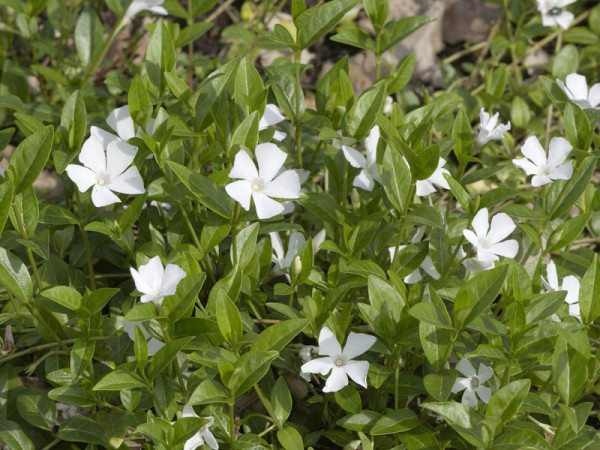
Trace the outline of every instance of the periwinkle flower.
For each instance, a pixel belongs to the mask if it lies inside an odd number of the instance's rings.
[[[130,271],[135,283],[136,289],[143,294],[140,299],[142,303],[150,302],[154,302],[157,307],[161,307],[163,298],[169,296],[174,295],[178,284],[187,275],[180,266],[173,264],[169,264],[164,268],[159,256],[155,256],[145,264],[139,266],[138,271],[131,267]]]
[[[272,104],[267,104],[264,111],[263,115],[259,121],[259,131],[266,129],[283,121],[286,119],[279,111],[276,105]],[[273,137],[276,141],[282,141],[287,135],[286,133],[278,130],[275,130]]]
[[[581,322],[581,317],[579,301],[580,282],[575,276],[571,275],[564,277],[561,285],[559,282],[556,266],[554,262],[551,260],[546,269],[547,273],[547,281],[542,275],[542,281],[545,287],[549,291],[566,291],[567,293],[565,301],[569,306],[569,315],[576,318]]]
[[[483,364],[480,364],[478,372],[466,358],[462,358],[456,365],[456,370],[466,377],[458,377],[452,389],[452,393],[457,393],[464,390],[462,398],[462,403],[471,407],[476,407],[478,403],[477,397],[487,404],[491,397],[491,388],[482,385],[493,376],[494,372],[492,368]]]
[[[572,165],[571,161],[564,163],[572,149],[571,144],[565,139],[561,137],[555,137],[551,139],[547,156],[537,137],[531,136],[525,142],[521,149],[521,151],[526,158],[517,159],[513,159],[513,164],[518,167],[524,170],[527,175],[533,175],[531,185],[537,187],[542,186],[558,179],[566,180],[570,179],[573,171]]]
[[[373,191],[375,181],[381,184],[382,180],[377,168],[376,159],[377,146],[379,141],[380,135],[379,126],[374,126],[365,140],[366,158],[358,151],[345,145],[342,146],[343,153],[346,159],[353,167],[362,169],[360,173],[354,178],[353,186],[369,191]]]
[[[518,242],[515,240],[505,240],[514,230],[516,226],[510,217],[504,213],[497,213],[492,219],[490,225],[488,209],[483,207],[476,214],[472,222],[472,226],[475,232],[468,230],[463,230],[463,234],[468,241],[473,245],[477,252],[477,259],[482,262],[492,262],[498,260],[500,256],[511,258],[515,257],[518,251]]]
[[[497,112],[492,116],[483,109],[485,108],[481,108],[480,113],[480,126],[478,135],[476,139],[477,143],[482,146],[492,140],[503,140],[505,132],[511,130],[511,124],[509,120],[506,124],[498,124],[499,118],[499,112]]]
[[[565,93],[571,101],[583,109],[593,109],[600,110],[600,83],[596,83],[592,87],[588,89],[587,81],[585,77],[576,73],[572,73],[566,76],[565,82],[559,79],[555,80],[559,86]]]
[[[565,10],[564,7],[575,2],[577,0],[537,0],[537,9],[542,15],[542,24],[547,27],[556,26],[560,26],[562,29],[567,30],[574,19],[574,15],[569,11]]]

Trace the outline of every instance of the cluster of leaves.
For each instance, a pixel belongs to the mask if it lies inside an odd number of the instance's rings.
[[[600,81],[600,7],[578,2],[573,26],[567,31],[544,27],[533,2],[503,1],[505,15],[479,53],[477,63],[441,64],[449,88],[437,91],[409,87],[416,61],[413,54],[379,74],[387,51],[433,19],[420,16],[388,21],[388,0],[364,0],[362,4],[376,36],[356,28],[340,30],[332,39],[374,53],[378,70],[373,86],[356,96],[349,77],[348,57],[342,58],[320,79],[313,93],[302,86],[302,52],[327,36],[359,0],[330,0],[308,8],[303,0],[291,1],[292,27],[246,30],[262,46],[290,53],[259,73],[250,58],[234,58],[210,70],[193,45],[212,25],[195,20],[209,13],[216,1],[163,2],[168,16],[153,19],[148,47],[139,66],[126,59],[126,69],[112,68],[105,55],[134,14],[162,2],[100,2],[85,2],[0,0],[0,58],[3,68],[0,80],[0,148],[15,142],[8,169],[0,181],[0,322],[5,332],[0,355],[0,440],[11,449],[56,448],[126,448],[143,443],[149,448],[177,449],[194,440],[227,448],[474,448],[590,448],[600,441],[596,430],[600,372],[598,357],[600,302],[600,202],[595,175],[600,142],[598,109],[579,107],[555,81],[579,71],[591,82]],[[237,156],[274,140],[275,129],[261,125],[267,104],[276,104],[287,119],[277,123],[287,136],[277,144],[288,156],[284,167],[307,177],[290,211],[264,219],[229,196]],[[100,209],[68,172],[81,156],[90,124],[107,129],[104,120],[112,109],[127,104],[134,129],[119,145],[134,150],[129,162],[143,182],[144,194],[119,196],[120,201]],[[356,384],[324,391],[324,377],[302,373],[303,360],[326,328],[342,343],[350,330],[371,335],[369,345],[352,354],[369,363],[366,381],[347,371]],[[511,161],[532,134],[543,142],[562,135],[572,147],[573,175],[535,188]],[[460,263],[478,258],[478,242],[464,239],[484,208],[493,216],[513,218],[518,253],[475,269]],[[511,134],[483,145],[474,139],[481,107],[512,121]],[[551,257],[561,273],[580,280],[578,318],[572,317],[559,283],[541,281]],[[155,257],[184,271],[172,291],[146,277]],[[65,193],[47,201],[32,186],[44,169],[61,180]],[[443,157],[448,188],[427,196],[415,195],[416,185],[438,171]],[[360,169],[345,159],[364,143],[374,159]],[[526,58],[538,49],[556,53],[544,66],[525,68]],[[348,362],[319,339],[319,352],[331,356],[332,371]],[[354,178],[368,168],[372,190],[352,187]],[[107,174],[98,170],[89,185],[105,187]],[[427,266],[417,282],[406,279]],[[307,107],[306,97],[314,95],[315,108]],[[387,96],[396,100],[384,115]],[[381,139],[364,142],[380,129]],[[260,176],[270,161],[259,161]],[[285,258],[280,237],[289,242]],[[468,392],[456,396],[458,382]],[[31,76],[40,84],[32,93]]]

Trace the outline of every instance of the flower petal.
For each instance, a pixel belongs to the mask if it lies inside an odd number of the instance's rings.
[[[123,141],[127,141],[136,136],[135,126],[130,114],[129,106],[125,105],[112,111],[108,116],[106,120],[107,124],[112,128]]]
[[[596,83],[590,88],[588,96],[588,100],[590,104],[593,108],[597,108],[600,104],[600,83]]]
[[[350,332],[345,345],[342,353],[350,360],[366,352],[373,346],[377,339],[376,337],[368,334],[362,333],[358,333]]]
[[[369,362],[365,361],[348,361],[343,367],[347,375],[356,383],[365,388],[367,388],[367,378],[369,367]]]
[[[380,138],[380,132],[379,128],[376,124],[370,131],[369,135],[365,140],[365,146],[367,154],[366,160],[368,164],[374,164],[376,161],[378,143]]]
[[[566,86],[572,94],[574,99],[588,100],[588,90],[587,81],[585,77],[576,73],[572,73],[567,75],[565,80]]]
[[[490,247],[490,251],[497,255],[506,257],[510,258],[514,258],[518,252],[519,246],[518,242],[515,240],[509,240],[494,244]]]
[[[547,266],[547,271],[546,269],[548,280],[548,284],[552,290],[559,290],[559,283],[557,274],[557,270],[554,262],[550,260],[550,262]]]
[[[232,169],[228,175],[231,178],[238,178],[249,181],[253,181],[254,179],[258,178],[258,173],[255,165],[251,158],[246,151],[240,150],[236,155],[234,160],[234,164]]]
[[[475,391],[479,397],[483,402],[487,404],[490,401],[491,397],[491,389],[488,387],[484,386],[480,386],[475,389]]]
[[[483,237],[487,236],[488,231],[489,227],[489,223],[488,208],[481,208],[477,213],[473,219],[472,226],[476,233],[477,237]],[[466,235],[464,236],[468,239]]]
[[[182,412],[182,416],[183,418],[192,417],[199,418],[199,417],[195,412],[195,411],[192,406],[188,405],[185,405]]]
[[[155,14],[162,15],[168,15],[168,11],[163,7],[159,6],[153,6],[149,8],[147,9]]]
[[[342,149],[345,159],[349,162],[352,167],[365,169],[367,165],[366,158],[358,151],[348,146],[344,145],[343,144]]]
[[[331,357],[326,357],[322,358],[316,358],[309,361],[301,366],[301,371],[307,373],[316,373],[322,375],[326,375],[335,367],[333,361]]]
[[[403,280],[405,284],[415,284],[422,280],[422,276],[419,267],[409,274],[410,275],[405,276]]]
[[[487,263],[493,262],[499,260],[498,256],[490,249],[485,248],[481,247],[477,247],[477,260],[485,265]]]
[[[95,184],[93,188],[91,196],[93,204],[97,207],[102,207],[107,206],[111,204],[118,203],[121,201],[114,193],[105,186],[100,186]]]
[[[195,450],[200,447],[204,444],[204,440],[200,432],[198,432],[185,442],[184,446],[184,450]]]
[[[567,290],[567,295],[565,299],[566,303],[572,305],[578,303],[579,299],[580,281],[574,276],[571,275],[564,278],[562,284],[562,290]]]
[[[512,219],[505,213],[499,213],[492,217],[490,228],[487,236],[490,241],[494,244],[499,242],[503,240],[511,234],[515,230],[516,226]]]
[[[451,390],[452,393],[457,393],[469,387],[470,387],[470,382],[469,378],[458,377],[455,382]]]
[[[69,177],[77,186],[80,192],[86,192],[90,187],[96,183],[96,175],[93,171],[86,167],[74,164],[70,164],[65,169]]]
[[[270,197],[291,199],[295,199],[299,198],[300,190],[301,187],[299,177],[295,170],[287,170],[273,180],[265,184],[262,192],[266,195]]]
[[[367,171],[363,169],[353,180],[353,186],[369,191],[372,191],[374,187],[374,179]]]
[[[431,194],[435,192],[435,188],[432,183],[428,180],[417,180],[416,183],[416,195],[419,196],[426,196]]]
[[[573,171],[572,162],[570,161],[554,169],[549,173],[548,177],[554,180],[558,179],[567,180],[571,178]]]
[[[201,433],[204,439],[205,444],[209,447],[214,450],[215,450],[219,449],[218,444],[212,433],[207,429],[202,432]]]
[[[426,256],[420,266],[426,273],[434,279],[437,280],[441,277],[439,273],[435,267],[432,260],[430,256]]]
[[[250,203],[251,195],[253,191],[250,182],[244,179],[242,180],[236,181],[225,186],[225,189],[229,196],[236,201],[247,211],[250,209]],[[237,155],[236,158],[237,161]]]
[[[164,274],[162,280],[161,293],[165,296],[175,295],[176,290],[177,286],[182,279],[186,277],[186,273],[180,266],[173,264],[168,264],[164,270]]]
[[[553,137],[550,142],[549,146],[547,166],[551,168],[557,167],[563,163],[566,159],[570,153],[573,148],[569,141],[562,137]]]
[[[464,229],[463,232],[464,237],[474,246],[476,247],[478,246],[478,242],[476,234],[473,231]]]
[[[554,16],[554,19],[557,25],[561,27],[561,28],[565,30],[569,29],[570,26],[574,19],[574,14],[569,11],[567,11],[563,10],[563,12],[557,16]]]
[[[534,175],[532,178],[531,182],[532,186],[537,187],[539,187],[547,184],[553,182],[550,178],[546,176]]]
[[[281,238],[280,239],[279,233],[275,232],[271,232],[269,233],[271,240],[272,248],[275,253],[276,258],[280,261],[284,258],[285,254]]]
[[[106,165],[108,173],[115,177],[123,173],[127,167],[128,167],[132,164],[137,152],[137,148],[123,141],[114,141],[110,143],[109,142],[106,153],[107,157]]]
[[[334,367],[331,372],[329,376],[323,389],[323,392],[336,392],[348,385],[348,377],[344,368],[340,367]]]
[[[323,327],[320,332],[318,341],[319,343],[319,348],[318,355],[325,355],[333,357],[341,354],[342,352],[341,346],[337,340],[333,332],[327,327]]]
[[[277,105],[273,104],[267,104],[264,111],[263,115],[259,121],[259,130],[263,130],[267,128],[280,122],[285,120],[285,116],[280,113]]]
[[[526,158],[522,158],[520,159],[513,159],[512,161],[515,166],[525,171],[525,172],[527,176],[532,175],[536,175],[539,171],[537,167],[529,160]]]
[[[134,281],[135,286],[138,291],[142,293],[149,293],[152,291],[152,287],[150,285],[142,275],[135,269],[131,266],[130,272]]]
[[[494,371],[491,367],[487,366],[482,363],[480,363],[477,376],[479,380],[480,384],[485,382],[490,379],[494,375]]]
[[[79,159],[82,164],[97,174],[106,171],[106,157],[104,148],[99,140],[95,136],[90,136],[84,143],[81,151],[79,155]]]
[[[148,283],[152,290],[157,291],[160,289],[164,275],[164,269],[163,265],[159,256],[155,256],[149,260],[146,264],[139,266],[138,270],[140,274],[144,279]]]
[[[114,141],[118,141],[119,137],[101,128],[94,126],[90,126],[90,137],[93,137],[101,143],[103,149],[106,149],[109,143]]]
[[[547,161],[546,154],[544,150],[536,136],[531,136],[527,138],[521,149],[522,154],[532,161],[537,167],[545,167]]]
[[[293,232],[290,236],[288,243],[288,248],[287,253],[284,258],[282,262],[284,267],[290,267],[293,259],[296,255],[302,246],[305,244],[306,240],[303,234],[299,232]]]
[[[143,181],[137,167],[132,166],[120,175],[112,179],[108,187],[113,191],[125,194],[141,194],[145,192]]]
[[[455,366],[456,370],[467,377],[471,377],[476,376],[476,372],[474,368],[468,359],[464,358],[463,358]]]
[[[256,209],[257,217],[260,219],[267,219],[278,215],[283,213],[284,209],[282,204],[272,199],[263,193],[261,192],[252,192],[252,196]]]
[[[287,158],[287,154],[276,145],[271,143],[264,143],[257,146],[255,150],[255,153],[258,164],[259,172],[259,177],[266,183],[270,182],[278,173],[283,166],[284,163]]]
[[[477,402],[478,404],[477,398],[475,393],[476,392],[467,387],[464,392],[461,402],[465,405],[473,408],[477,407]]]

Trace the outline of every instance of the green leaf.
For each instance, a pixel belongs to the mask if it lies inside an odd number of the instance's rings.
[[[558,110],[563,111],[566,104],[570,102],[565,92],[551,79],[543,75],[540,75],[539,80],[543,88],[546,93]]]
[[[514,381],[503,387],[493,394],[486,409],[486,418],[495,418],[498,422],[498,426],[503,426],[516,415],[529,391],[531,380],[527,379],[523,379]]]
[[[57,411],[53,401],[49,399],[46,393],[39,389],[35,388],[29,388],[20,392],[17,397],[17,409],[21,417],[27,422],[36,427],[48,430],[52,430],[56,423]]]
[[[287,450],[303,450],[304,448],[302,437],[298,431],[294,428],[290,426],[286,425],[281,429],[277,431],[277,437],[281,445]]]
[[[264,377],[268,370],[272,361],[280,354],[276,351],[257,351],[251,350],[241,356],[239,360],[235,363],[235,368],[227,384],[233,396],[237,397],[249,390],[252,386],[256,384]]]
[[[579,301],[581,317],[584,324],[591,324],[600,314],[600,258],[595,253],[593,261],[587,270],[583,278],[579,295]]]
[[[403,89],[410,81],[412,77],[414,71],[416,60],[416,56],[413,52],[405,58],[399,66],[397,71],[393,78],[390,82],[387,88],[387,95],[391,95]]]
[[[358,140],[364,137],[371,129],[379,112],[380,112],[385,100],[385,81],[381,80],[373,86],[362,93],[347,113],[345,127],[345,135],[353,137]],[[336,1],[343,1],[341,0],[333,0]]]
[[[252,344],[251,350],[256,351],[280,351],[306,327],[310,321],[310,319],[290,319],[276,323],[263,330],[259,335],[259,339]]]
[[[434,303],[428,302],[422,302],[414,305],[409,311],[410,315],[421,321],[427,322],[440,328],[454,329],[446,310],[441,311]]]
[[[531,119],[531,112],[529,106],[525,100],[518,96],[515,96],[512,101],[511,108],[511,121],[515,127],[520,128],[526,128]]]
[[[264,90],[263,82],[259,73],[252,63],[247,58],[243,58],[238,66],[235,77],[234,91],[236,104],[240,106],[246,114],[256,109],[254,106],[262,106],[262,94]],[[253,148],[257,145],[255,140],[254,145],[245,145],[249,148]],[[256,104],[257,98],[261,98],[260,105]],[[241,139],[239,143],[241,144],[245,140]],[[255,134],[258,131],[254,130]]]
[[[579,53],[575,45],[570,44],[564,46],[553,59],[552,70],[552,76],[555,78],[564,79],[568,74],[577,72],[579,65]]]
[[[375,45],[370,35],[366,32],[359,28],[351,28],[349,29],[345,29],[331,37],[331,40],[337,42],[362,49],[368,51],[375,52]]]
[[[596,162],[596,157],[588,157],[583,160],[574,171],[572,177],[568,180],[563,188],[564,195],[559,195],[550,211],[553,212],[551,219],[554,219],[566,213],[575,203],[583,193],[589,184],[595,168]]]
[[[56,436],[61,440],[80,443],[81,442],[92,444],[96,444],[108,447],[110,446],[106,439],[102,428],[91,418],[83,416],[75,416],[67,419],[61,424]]]
[[[284,377],[279,377],[272,389],[270,400],[275,417],[281,424],[285,423],[291,412],[293,404],[291,394],[285,379]]]
[[[23,388],[20,378],[15,369],[10,365],[5,365],[0,368],[0,420],[4,420],[15,407],[16,398],[18,394]]]
[[[125,389],[130,389],[146,387],[146,384],[139,375],[126,370],[121,370],[117,369],[109,373],[101,379],[92,389],[96,391],[119,391]]]
[[[34,444],[22,430],[17,423],[7,420],[0,420],[0,441],[4,443],[9,450],[35,450]]]
[[[145,59],[145,65],[149,80],[157,89],[159,95],[162,95],[166,88],[166,81],[164,75],[165,72],[172,72],[175,66],[176,60],[176,54],[173,42],[165,23],[160,22],[155,28],[148,46]]]
[[[379,55],[390,49],[423,26],[431,22],[436,20],[436,18],[427,16],[416,16],[407,17],[397,21],[391,21],[385,24],[381,37],[381,41],[379,49]]]
[[[427,392],[430,395],[437,401],[446,401],[450,395],[453,387],[457,378],[457,372],[454,370],[444,370],[439,374],[427,374],[423,379],[424,385]]]
[[[228,391],[222,384],[215,380],[211,379],[206,379],[200,383],[196,389],[191,394],[188,403],[190,405],[210,404],[211,403],[226,402],[228,399]]]
[[[70,405],[82,407],[87,407],[95,405],[96,401],[86,392],[86,390],[80,387],[66,386],[61,386],[48,392],[48,397],[53,400]]]
[[[144,128],[148,120],[151,116],[153,110],[149,95],[142,79],[140,75],[136,75],[131,83],[127,98],[131,117],[135,123]]]
[[[459,161],[462,161],[471,154],[471,152],[473,145],[473,131],[469,120],[464,109],[460,109],[457,114],[453,124],[452,133],[452,138],[454,141],[454,145],[453,150]]]
[[[567,406],[571,406],[579,397],[579,394],[586,384],[588,380],[588,376],[587,359],[569,345],[562,337],[558,337],[552,360],[552,372],[554,384],[559,395],[562,400]]]
[[[248,148],[255,148],[258,142],[259,130],[258,132],[260,117],[257,110],[242,121],[233,134],[231,141],[231,147],[236,146],[242,146]]]
[[[410,193],[411,181],[410,171],[405,161],[400,154],[389,146],[386,146],[384,154],[383,163],[381,170],[381,174],[384,190],[390,202],[399,213],[404,214],[410,201],[408,197]]]
[[[51,151],[54,133],[53,126],[47,126],[28,137],[19,144],[11,156],[10,162],[7,174],[12,180],[14,187],[14,195],[19,194],[32,185],[35,180],[39,175],[46,164]]]
[[[194,42],[211,29],[214,25],[213,23],[205,22],[196,22],[182,29],[174,43],[175,47],[178,48],[183,47],[189,44]]]
[[[8,180],[0,184],[0,236],[3,230],[11,208],[13,196],[13,184],[11,180]]]
[[[90,66],[96,59],[100,53],[104,38],[104,29],[100,20],[94,9],[90,7],[85,7],[80,15],[75,28],[75,35],[74,37],[77,53],[84,67]]]
[[[360,395],[356,389],[351,385],[347,385],[342,389],[335,392],[335,399],[337,404],[345,411],[352,414],[357,414],[361,412],[362,408],[362,403]]]
[[[420,425],[420,421],[416,414],[412,410],[406,409],[399,409],[388,412],[378,419],[371,429],[370,434],[374,436],[392,434],[403,432],[406,432]]]
[[[243,326],[239,312],[236,306],[224,292],[219,295],[216,304],[216,316],[218,325],[222,335],[226,339],[229,344],[234,345],[239,341],[240,341],[243,335]]]
[[[33,294],[32,280],[26,266],[14,255],[3,248],[0,248],[0,284],[13,295],[24,301],[32,300]]]
[[[148,367],[147,376],[148,380],[152,381],[167,368],[172,361],[175,360],[179,351],[192,340],[192,337],[186,337],[166,343],[152,358]]]
[[[307,48],[334,28],[346,13],[356,6],[359,0],[333,0],[319,5],[314,6],[306,10],[299,15],[294,22],[298,31],[297,42],[303,50]]]
[[[371,22],[377,31],[384,25],[387,18],[389,14],[389,0],[363,0],[363,6],[368,17]]]
[[[119,227],[122,233],[131,228],[138,219],[144,206],[147,197],[147,193],[136,197],[127,207],[119,219]]]
[[[81,307],[82,295],[73,288],[69,286],[54,286],[39,293],[41,296],[49,299],[60,305],[73,311],[75,311]]]
[[[570,102],[566,104],[563,115],[564,115],[564,125],[567,138],[572,146],[577,149],[587,151],[590,147],[592,136],[592,131],[588,117],[582,109],[574,103]]]
[[[477,447],[487,447],[490,437],[488,430],[483,424],[481,416],[473,409],[461,403],[451,402],[441,402],[439,403],[425,403],[420,406],[425,408],[443,417],[446,422],[466,440],[471,444]]]
[[[492,304],[499,294],[508,272],[508,266],[501,266],[477,273],[469,279],[464,290],[468,291],[470,299],[476,302],[470,307],[471,309],[464,322],[460,323],[461,327],[465,326],[478,317]],[[455,318],[455,323],[458,328],[459,324]],[[455,304],[455,311],[457,309]]]
[[[87,130],[87,112],[83,98],[79,90],[75,90],[66,101],[61,114],[60,127],[63,141],[70,152],[75,152],[81,147]],[[58,173],[62,173],[66,165],[64,165]],[[56,163],[56,154],[54,158]]]
[[[585,227],[592,214],[590,211],[569,219],[564,222],[554,230],[548,239],[546,247],[546,253],[550,254],[550,253],[561,250],[569,246],[579,235]]]
[[[232,212],[231,202],[229,197],[221,186],[217,186],[212,180],[198,173],[192,171],[186,167],[168,160],[168,164],[182,182],[198,200],[202,204],[217,214],[225,218],[229,219]]]
[[[83,339],[77,339],[74,344],[71,350],[70,360],[71,378],[73,384],[76,384],[77,381],[90,364],[95,350],[95,342]]]

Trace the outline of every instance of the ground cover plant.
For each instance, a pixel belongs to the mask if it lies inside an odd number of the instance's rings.
[[[94,448],[369,449],[570,449],[599,448],[600,340],[600,198],[597,169],[600,144],[600,4],[584,0],[490,1],[499,13],[485,40],[447,52],[439,65],[442,84],[418,82],[414,53],[396,60],[391,50],[435,21],[422,14],[391,20],[389,0],[270,1],[128,0],[0,0],[0,149],[6,149],[0,179],[0,440],[7,449]],[[361,51],[375,59],[375,73],[367,89],[356,92],[349,74],[349,55]],[[341,53],[320,73],[306,59],[308,51]],[[55,181],[55,193],[39,189],[42,176]],[[257,59],[263,50],[278,52],[268,65]],[[284,9],[291,20],[271,24],[274,16]]]

